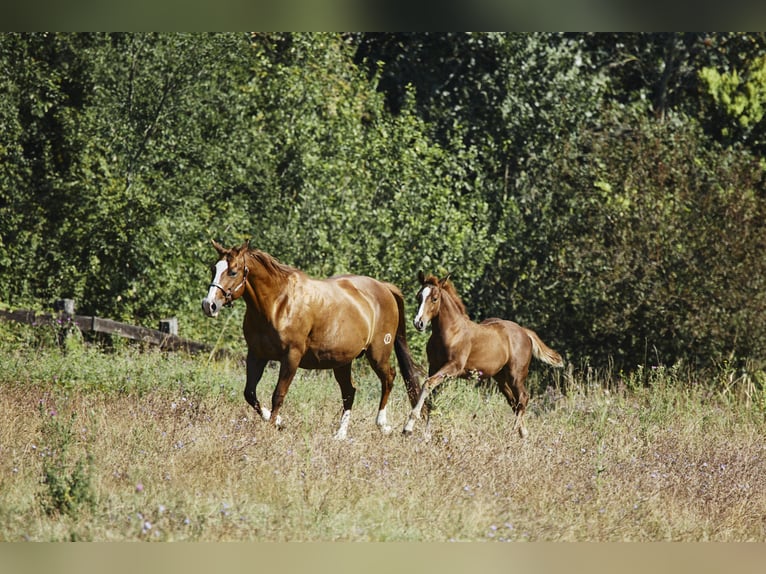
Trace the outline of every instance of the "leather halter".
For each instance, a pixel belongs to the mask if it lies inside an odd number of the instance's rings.
[[[244,268],[243,281],[233,289],[227,290],[217,282],[211,282],[209,287],[214,287],[222,291],[225,301],[225,306],[230,306],[233,301],[233,297],[234,293],[243,288],[246,282],[249,271],[248,267],[246,265]]]

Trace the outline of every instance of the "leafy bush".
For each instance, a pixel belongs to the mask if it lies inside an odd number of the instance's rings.
[[[630,117],[622,110],[611,110],[604,114],[602,129],[581,133],[539,172],[535,194],[524,213],[524,224],[543,252],[521,245],[518,272],[505,278],[510,287],[508,314],[533,323],[574,356],[587,357],[602,365],[612,359],[629,367],[658,361],[669,364],[683,358],[707,365],[731,354],[742,357],[766,352],[766,340],[758,327],[764,310],[764,263],[761,255],[766,236],[760,223],[766,214],[762,195],[763,167],[744,150],[724,150],[706,138],[696,123],[680,115],[663,124],[651,121],[641,115]]]
[[[241,344],[238,329],[205,320],[199,310],[214,255],[208,239],[234,244],[250,237],[255,245],[317,277],[343,272],[370,274],[414,292],[416,271],[451,272],[474,318],[499,315],[524,322],[570,356],[601,363],[644,364],[652,355],[670,364],[683,357],[702,363],[763,354],[765,342],[757,327],[763,316],[763,207],[762,123],[764,37],[752,34],[229,34],[32,34],[0,35],[0,277],[0,300],[14,307],[45,307],[61,296],[78,299],[78,311],[153,326],[164,316],[178,316],[184,336],[214,341],[224,334]]]

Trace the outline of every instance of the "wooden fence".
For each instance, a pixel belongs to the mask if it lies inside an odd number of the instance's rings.
[[[144,327],[132,325],[100,317],[74,314],[74,301],[66,299],[58,301],[54,304],[55,313],[47,313],[24,310],[9,311],[0,309],[0,319],[35,325],[47,325],[65,327],[70,325],[75,326],[82,332],[91,332],[118,336],[158,346],[163,350],[174,351],[184,351],[190,353],[214,353],[217,358],[229,354],[221,349],[216,350],[210,345],[180,337],[177,333],[177,319],[173,318],[160,321],[160,329],[156,330]]]

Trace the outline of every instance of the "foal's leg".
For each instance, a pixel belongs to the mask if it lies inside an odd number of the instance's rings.
[[[244,396],[247,402],[254,408],[258,415],[265,420],[269,419],[271,414],[268,409],[262,408],[257,398],[256,389],[259,382],[262,377],[263,373],[268,361],[258,357],[251,352],[248,352],[246,362],[246,385],[244,391]]]
[[[347,436],[347,432],[356,390],[353,384],[351,376],[351,362],[347,365],[339,367],[333,370],[336,379],[341,389],[343,405],[343,412],[339,427],[334,436],[336,440],[344,440]]]
[[[448,376],[456,376],[460,370],[448,365],[444,367],[428,378],[423,384],[417,403],[413,408],[403,430],[403,434],[411,434],[413,430],[416,420],[421,417],[421,411],[426,400],[430,392],[440,384]]]
[[[526,438],[528,435],[528,431],[524,423],[524,416],[529,396],[525,388],[524,383],[528,369],[524,369],[514,376],[508,368],[503,368],[495,377],[501,391],[516,414],[514,426],[514,429],[518,431],[521,438]]]

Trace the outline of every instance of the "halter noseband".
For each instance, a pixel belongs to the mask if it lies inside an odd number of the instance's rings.
[[[246,282],[249,271],[248,267],[246,265],[244,268],[243,281],[233,289],[227,291],[225,288],[215,281],[210,284],[209,287],[214,287],[222,291],[225,301],[225,306],[231,306],[233,299],[233,294],[237,291],[244,287]]]

